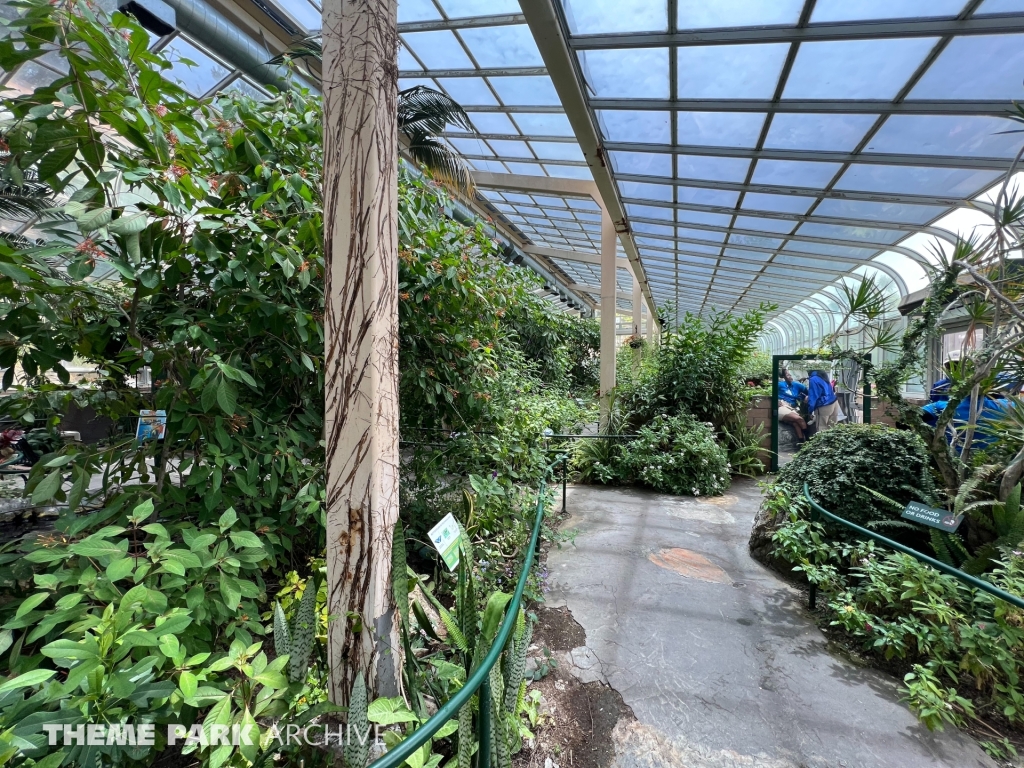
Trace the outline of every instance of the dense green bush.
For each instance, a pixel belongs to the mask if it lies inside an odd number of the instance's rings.
[[[901,503],[932,498],[933,486],[927,453],[922,441],[913,433],[894,429],[884,425],[841,424],[816,435],[805,445],[792,461],[780,470],[776,484],[793,496],[801,495],[805,482],[816,501],[831,512],[861,525],[898,518],[898,513],[870,493],[875,491]]]
[[[720,494],[728,488],[730,480],[730,470],[726,451],[716,440],[710,425],[698,421],[692,416],[683,414],[678,416],[657,416],[638,431],[638,438],[629,441],[622,447],[618,462],[632,481],[661,492],[695,496]]]

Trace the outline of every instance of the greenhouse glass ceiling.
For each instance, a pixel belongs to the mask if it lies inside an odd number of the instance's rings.
[[[785,310],[799,304],[810,317],[836,312],[826,289],[841,274],[874,274],[904,295],[920,285],[931,256],[926,243],[900,244],[923,231],[947,240],[978,222],[948,221],[950,212],[966,206],[986,209],[977,199],[1005,173],[1023,139],[1007,116],[1013,99],[1024,97],[1024,0],[669,0],[563,0],[555,8],[577,85],[606,161],[655,301],[692,311],[747,309],[767,299]],[[399,7],[402,87],[424,84],[443,89],[466,106],[476,131],[450,133],[450,141],[480,171],[589,179],[591,170],[577,140],[578,114],[570,121],[531,30],[539,3],[526,0],[403,0]],[[506,221],[531,241],[596,254],[600,227],[559,204],[489,189],[482,192]]]
[[[875,276],[891,293],[905,295],[924,286],[935,249],[983,224],[988,195],[1024,140],[1007,117],[1014,99],[1024,99],[1024,0],[508,0],[399,0],[400,87],[424,85],[445,91],[465,107],[474,130],[451,130],[447,138],[479,175],[476,206],[566,288],[595,306],[599,303],[601,210],[589,195],[557,187],[596,183],[600,200],[616,215],[621,257],[631,256],[648,298],[681,311],[745,310],[767,300],[780,305],[773,324],[784,336],[806,338],[826,332],[838,309],[836,283]],[[271,55],[320,26],[318,0],[193,0],[227,15]],[[260,95],[253,74],[183,28],[154,42],[169,54],[197,61],[198,67],[176,66],[169,74],[198,96],[230,87]],[[46,59],[2,76],[8,88],[27,89],[48,77]],[[630,313],[632,280],[624,257],[617,272],[618,309]],[[552,189],[537,191],[511,181],[521,176],[553,180]]]

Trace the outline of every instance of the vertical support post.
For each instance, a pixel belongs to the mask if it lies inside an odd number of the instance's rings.
[[[490,758],[491,744],[490,740],[491,728],[491,691],[489,678],[485,678],[479,690],[478,742],[479,746],[477,768],[490,768]]]
[[[617,296],[616,273],[616,261],[617,239],[613,222],[607,211],[602,208],[601,257],[601,282],[600,327],[601,335],[600,358],[600,422],[602,428],[606,427],[610,416],[611,400],[611,393],[615,386],[616,380],[615,342],[616,338],[616,300]]]
[[[815,582],[810,582],[809,589],[809,610],[815,610],[816,608],[817,586]],[[819,516],[815,507],[811,505],[810,514],[810,519],[812,523],[817,522]]]
[[[866,367],[862,365],[864,372],[863,397],[864,404],[863,409],[863,422],[866,424],[871,424],[872,394],[872,389],[871,384],[867,376],[867,372]],[[871,364],[871,354],[869,353],[864,355],[864,363]]]
[[[645,305],[643,309],[646,315],[646,331],[645,333],[646,339],[649,344],[653,344],[654,338],[654,325],[655,325],[653,313]]]
[[[770,471],[774,473],[779,469],[778,453],[779,447],[779,427],[778,423],[779,409],[779,385],[780,363],[782,356],[772,355],[772,382],[770,412],[771,446]]]
[[[356,673],[364,673],[371,695],[397,696],[401,654],[390,583],[391,543],[398,512],[397,153],[397,0],[325,0],[323,19],[324,160],[323,171],[325,238],[325,407],[328,612],[336,618],[327,629],[331,701],[346,705]],[[347,616],[363,617],[358,633]]]
[[[642,333],[642,324],[643,302],[641,287],[638,279],[634,275],[632,279],[632,304],[633,334],[639,338]]]
[[[567,510],[567,495],[566,491],[567,483],[567,468],[568,458],[567,456],[563,458],[562,465],[562,513],[564,514]]]

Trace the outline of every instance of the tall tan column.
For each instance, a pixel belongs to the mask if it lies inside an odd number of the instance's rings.
[[[370,693],[393,696],[398,692],[399,645],[390,584],[392,536],[398,513],[397,156],[397,0],[325,0],[323,29],[324,167],[323,174],[326,272],[326,368],[327,562],[330,615],[329,654],[331,699],[338,704],[346,703],[357,671],[365,675]]]
[[[616,282],[616,260],[617,238],[613,223],[607,212],[602,209],[601,266],[601,315],[600,320],[601,336],[600,359],[600,392],[601,426],[606,425],[610,408],[610,393],[614,389],[616,380],[615,360],[616,310],[617,287]]]
[[[632,281],[632,305],[633,327],[633,334],[637,336],[641,336],[643,329],[642,323],[643,315],[643,298],[640,283],[634,275]]]

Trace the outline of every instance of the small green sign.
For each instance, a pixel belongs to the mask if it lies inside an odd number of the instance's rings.
[[[432,543],[439,552],[450,570],[454,570],[459,562],[461,530],[453,515],[449,513],[436,525],[428,532]]]
[[[933,508],[917,502],[909,502],[900,517],[951,533],[956,531],[962,521],[963,516],[955,516],[947,510]]]

